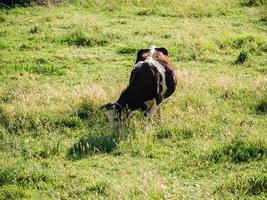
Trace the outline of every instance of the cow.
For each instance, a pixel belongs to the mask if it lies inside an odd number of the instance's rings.
[[[125,90],[121,94],[117,101],[114,103],[109,103],[102,106],[101,108],[105,108],[107,111],[108,118],[110,122],[113,129],[118,130],[121,126],[122,122],[127,121],[132,111],[139,110],[143,113],[144,117],[149,118],[158,110],[160,105],[162,101],[172,95],[176,89],[177,81],[176,75],[173,66],[170,61],[168,54],[168,50],[164,48],[157,48],[152,46],[151,48],[147,49],[142,49],[138,51],[136,60],[135,65],[131,73],[130,77],[129,84]]]

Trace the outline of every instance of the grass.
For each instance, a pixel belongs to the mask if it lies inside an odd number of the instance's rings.
[[[267,151],[267,150],[264,146],[260,144],[256,144],[248,141],[235,140],[230,143],[231,144],[226,145],[223,147],[214,151],[211,155],[211,159],[216,162],[228,162],[226,161],[237,163],[248,162],[252,160],[261,160],[265,158]]]
[[[74,45],[78,47],[81,46],[86,46],[90,47],[98,45],[99,46],[103,46],[107,44],[108,42],[108,41],[104,39],[102,35],[99,36],[99,38],[91,38],[87,36],[81,32],[74,32],[70,34],[64,37],[63,36],[62,42],[65,42],[70,45]]]
[[[242,50],[239,55],[235,62],[235,64],[242,64],[248,59],[248,55],[246,51]]]
[[[241,178],[242,176],[241,180],[235,181],[233,181],[222,186],[218,188],[218,192],[219,191],[225,190],[237,195],[241,193],[244,193],[249,196],[255,196],[266,193],[267,191],[267,182],[266,175],[262,174],[256,174],[252,175],[242,175]]]
[[[173,0],[163,1],[109,1],[75,0],[55,5],[52,0],[45,6],[14,7],[0,9],[0,191],[0,199],[266,199],[266,159],[267,139],[266,96],[267,91],[266,68],[267,63],[266,10],[266,1],[253,0],[231,0],[179,1]],[[135,60],[136,52],[152,45],[167,48],[178,76],[177,91],[162,106],[162,115],[160,119],[154,118],[150,125],[144,125],[138,112],[134,113],[130,126],[120,135],[116,135],[112,132],[105,113],[100,108],[103,104],[115,101],[126,86]]]

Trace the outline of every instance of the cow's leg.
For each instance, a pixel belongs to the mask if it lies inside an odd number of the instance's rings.
[[[145,128],[147,130],[151,129],[152,127],[151,123],[152,117],[157,111],[159,107],[156,102],[156,101],[155,99],[151,107],[145,111],[144,115],[146,120],[145,121],[147,122]]]
[[[122,113],[122,117],[123,123],[127,125],[128,127],[131,118],[132,116],[132,112],[130,111],[126,111]]]
[[[124,111],[126,112],[122,112],[122,120],[123,124],[122,122],[121,132],[121,136],[125,139],[127,139],[129,136],[129,127],[131,126],[130,121],[130,120],[132,116],[132,115],[131,111]]]
[[[158,106],[157,113],[158,118],[161,118],[161,110],[160,106]]]
[[[157,110],[159,106],[157,103],[156,99],[153,99],[155,100],[151,100],[153,101],[149,107],[147,109],[144,114],[146,116],[144,117],[151,118],[153,115]]]

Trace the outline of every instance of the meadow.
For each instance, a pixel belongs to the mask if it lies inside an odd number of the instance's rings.
[[[0,199],[162,199],[267,199],[267,25],[267,0],[171,0],[161,1],[119,0],[113,1],[73,0],[64,2],[50,1],[46,5],[16,6],[3,6],[0,10]],[[105,113],[100,108],[103,104],[116,101],[122,90],[127,86],[130,73],[134,65],[137,51],[142,48],[147,48],[153,45],[168,49],[178,77],[177,91],[162,105],[161,118],[154,117],[149,127],[143,125],[141,113],[135,112],[131,124],[119,137],[112,132]]]

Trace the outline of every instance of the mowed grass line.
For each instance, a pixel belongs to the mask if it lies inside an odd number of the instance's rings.
[[[266,158],[267,140],[266,95],[267,91],[266,68],[267,63],[266,28],[266,2],[261,0],[183,1],[168,0],[164,3],[157,1],[140,2],[136,1],[84,1],[77,0],[60,5],[51,5],[47,7],[18,7],[7,10],[0,10],[0,184],[0,199],[184,199],[266,199]],[[128,83],[129,75],[134,63],[137,50],[153,45],[168,49],[178,76],[178,84],[176,93],[162,105],[162,119],[154,118],[149,128],[142,123],[140,114],[136,112],[128,129],[119,137],[112,132],[104,112],[99,109],[102,104],[115,100]]]

